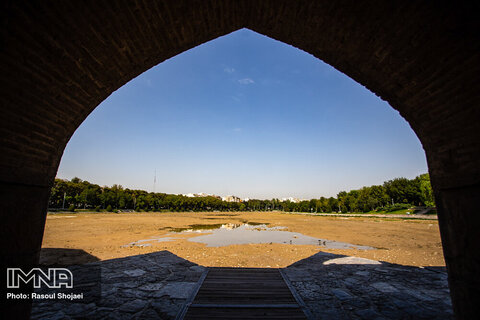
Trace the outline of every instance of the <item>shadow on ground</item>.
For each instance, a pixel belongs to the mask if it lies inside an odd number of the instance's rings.
[[[62,266],[69,265],[75,265],[88,263],[93,262],[101,260],[85,251],[80,249],[58,248],[42,248],[40,254],[40,260],[39,264],[43,266],[62,265]]]
[[[283,270],[315,319],[453,319],[453,314],[447,280],[446,267],[430,267],[426,268],[406,266],[360,258],[320,252],[312,256],[296,262]]]
[[[405,266],[371,260],[328,253],[320,252],[310,257],[299,261],[283,269],[292,286],[305,303],[313,319],[453,319],[446,273],[443,267],[424,268]],[[153,253],[103,261],[98,261],[68,267],[74,274],[74,286],[85,292],[83,300],[54,299],[34,300],[31,319],[74,319],[78,318],[97,319],[174,319],[195,289],[198,282],[206,268],[177,256],[167,250]]]

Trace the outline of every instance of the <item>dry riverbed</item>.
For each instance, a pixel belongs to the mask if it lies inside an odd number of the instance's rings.
[[[245,213],[241,212],[209,212],[207,213],[137,213],[119,214],[91,213],[49,214],[47,218],[41,256],[41,264],[75,264],[143,254],[158,251],[167,250],[180,257],[204,266],[265,267],[284,267],[321,251],[365,258],[412,266],[445,266],[437,220],[412,220],[393,218],[336,217],[315,216],[262,212]],[[317,238],[339,241],[361,246],[368,246],[376,248],[372,250],[346,249],[326,249],[316,245],[302,245],[273,243],[255,244],[239,244],[217,247],[207,247],[204,243],[192,242],[187,239],[201,235],[195,232],[171,234],[172,228],[184,228],[190,225],[221,224],[239,224],[248,222],[268,224],[268,227],[286,227],[286,230]],[[141,240],[155,239],[161,237],[172,237],[174,240],[164,242],[150,241],[148,246],[128,245]]]

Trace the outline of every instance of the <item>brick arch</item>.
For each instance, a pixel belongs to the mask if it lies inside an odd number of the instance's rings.
[[[480,237],[480,217],[475,202],[480,196],[480,144],[478,124],[480,119],[478,76],[480,72],[480,42],[476,33],[480,29],[478,5],[470,7],[418,2],[394,1],[378,1],[364,2],[349,0],[343,2],[271,0],[261,1],[246,0],[232,1],[201,0],[153,1],[37,1],[4,1],[0,10],[2,24],[0,48],[2,74],[0,132],[0,203],[2,215],[2,259],[11,265],[24,265],[36,263],[42,239],[49,190],[66,144],[75,130],[94,108],[110,94],[131,79],[166,59],[217,37],[245,27],[303,50],[328,63],[365,86],[385,100],[407,120],[421,141],[426,154],[439,211],[439,221],[455,311],[458,318],[467,318],[479,311]]]

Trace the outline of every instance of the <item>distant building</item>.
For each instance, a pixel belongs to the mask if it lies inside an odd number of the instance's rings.
[[[212,196],[210,194],[204,193],[202,192],[194,195],[197,197],[203,197]]]
[[[221,199],[221,197],[213,194],[209,194],[202,192],[193,194],[195,193],[182,194],[183,196],[191,198],[196,197],[213,197],[219,199]]]
[[[294,203],[298,203],[302,201],[301,200],[297,198],[290,197],[288,198],[283,198],[280,200],[285,201],[289,201]]]
[[[242,202],[242,200],[238,197],[230,195],[224,197],[222,197],[222,200],[228,202]]]

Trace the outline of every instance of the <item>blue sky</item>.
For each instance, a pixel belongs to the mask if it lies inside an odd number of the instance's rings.
[[[157,178],[155,192],[178,193],[200,192],[255,198],[279,198],[292,196],[306,199],[335,195],[340,191],[375,184],[397,177],[412,178],[427,171],[425,155],[420,142],[406,121],[391,107],[364,87],[320,60],[295,48],[246,29],[242,29],[204,44],[174,57],[145,72],[120,88],[98,106],[77,130],[67,145],[56,177],[70,179],[76,176],[101,185],[121,184],[125,187],[153,191],[153,180],[155,169]]]

